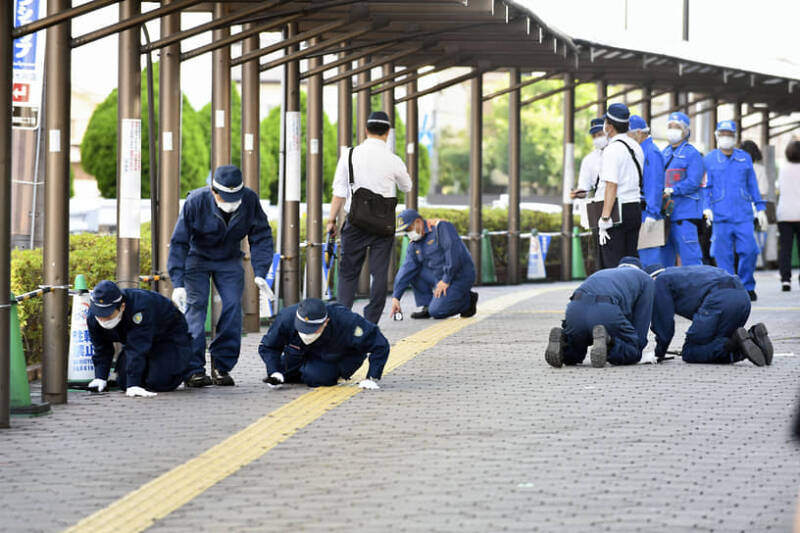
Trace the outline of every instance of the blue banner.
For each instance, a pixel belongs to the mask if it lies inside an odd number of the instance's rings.
[[[552,237],[553,236],[547,235],[539,235],[540,242],[541,246],[541,251],[543,262],[546,261],[546,257]]]
[[[20,38],[14,40],[13,51],[13,69],[22,70],[35,70],[36,66],[37,33],[31,33]],[[38,20],[39,8],[39,0],[16,0],[14,8],[14,26],[18,27]]]
[[[326,255],[328,252],[328,247],[327,243],[322,243],[322,251],[323,259],[322,263],[323,285],[325,286],[325,290],[324,299],[330,300],[333,299],[332,287],[327,284],[329,270],[328,261],[325,260]],[[334,259],[339,245],[335,243],[333,247],[333,253]],[[330,261],[330,265],[333,266],[333,261]]]
[[[265,279],[271,289],[274,289],[274,284],[275,278],[279,269],[280,261],[280,257],[281,257],[279,253],[274,253],[273,257],[273,261],[267,275]]]

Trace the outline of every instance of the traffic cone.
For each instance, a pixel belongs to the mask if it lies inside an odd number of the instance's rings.
[[[537,230],[533,229],[531,232],[529,248],[527,275],[527,279],[532,280],[546,279],[546,272],[544,262],[544,257],[542,251],[541,243]]]
[[[497,279],[495,269],[491,244],[487,229],[482,230],[481,243],[481,284],[492,283],[496,283]]]
[[[573,229],[572,244],[572,279],[575,280],[586,278],[586,273],[582,251],[581,240],[579,233],[579,228],[575,227]]]
[[[75,278],[74,288],[77,292],[73,296],[68,364],[68,374],[67,381],[68,385],[74,388],[84,388],[94,378],[93,353],[93,346],[90,341],[87,323],[87,316],[89,311],[90,297],[86,280],[84,275],[80,274]]]
[[[42,403],[33,403],[31,398],[25,359],[22,342],[17,307],[12,293],[11,297],[10,322],[10,351],[11,355],[10,368],[10,411],[12,415],[31,416],[39,416],[50,412],[50,404],[46,402]]]

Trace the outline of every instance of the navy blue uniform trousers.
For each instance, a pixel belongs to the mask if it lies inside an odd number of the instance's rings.
[[[743,359],[742,355],[735,356],[725,349],[725,345],[736,329],[745,325],[750,313],[751,307],[748,293],[740,288],[716,288],[708,294],[697,311],[692,318],[692,323],[687,332],[681,355],[686,363],[731,363]]]
[[[619,365],[636,364],[641,358],[638,335],[633,325],[625,316],[619,306],[609,301],[608,297],[598,297],[585,294],[579,299],[570,301],[567,307],[563,328],[563,332],[567,339],[564,351],[564,364],[573,365],[580,363],[585,359],[587,348],[593,343],[592,330],[595,325],[604,325],[608,333],[613,340],[613,345],[608,349],[607,360],[610,364]]]
[[[161,392],[166,392],[174,390],[184,381],[186,368],[191,356],[191,337],[177,330],[171,342],[154,343],[145,361],[146,366],[142,375],[142,387],[150,391]],[[127,374],[125,349],[117,356],[116,368],[118,385],[123,390],[127,388],[126,378]]]
[[[324,355],[320,357],[301,358],[283,353],[281,357],[281,364],[283,368],[284,379],[286,383],[303,383],[310,387],[331,386],[336,385],[340,377],[348,380],[361,366],[366,358],[367,354],[356,352],[351,352],[343,356],[338,354],[329,358]]]

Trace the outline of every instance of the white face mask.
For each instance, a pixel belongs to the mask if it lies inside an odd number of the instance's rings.
[[[717,141],[718,145],[721,150],[730,150],[734,147],[735,141],[734,137],[730,136],[718,136]]]
[[[407,234],[410,240],[413,241],[417,241],[421,240],[424,236],[416,231],[417,230],[412,230],[407,233]]]
[[[230,214],[237,210],[241,204],[241,200],[234,202],[217,202],[218,207],[223,211]]]
[[[677,144],[683,139],[684,135],[683,130],[675,128],[668,128],[666,136],[669,143],[672,144]]]
[[[309,334],[298,332],[302,342],[306,345],[310,345],[320,337],[324,331],[324,327],[320,331],[313,333]]]
[[[595,148],[595,149],[600,150],[604,149],[608,144],[608,140],[607,137],[603,136],[604,137],[595,137],[592,141]]]
[[[121,322],[123,313],[121,308],[116,317],[112,319],[106,320],[102,320],[101,321],[99,317],[95,317],[99,325],[105,329],[109,329],[109,330],[114,328]]]

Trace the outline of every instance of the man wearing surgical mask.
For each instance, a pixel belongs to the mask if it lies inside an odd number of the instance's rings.
[[[577,189],[570,192],[571,199],[588,197],[596,188],[599,180],[602,151],[608,144],[608,139],[604,131],[604,118],[595,118],[591,120],[589,132],[591,136],[594,149],[584,157],[581,163],[578,180]]]
[[[188,196],[177,222],[171,239],[168,261],[168,270],[173,287],[172,300],[185,313],[192,339],[192,357],[190,363],[190,374],[186,381],[187,387],[201,387],[211,385],[231,386],[235,383],[229,373],[237,362],[240,351],[242,324],[242,298],[244,283],[241,240],[248,237],[256,287],[273,297],[265,278],[272,263],[273,245],[271,229],[256,192],[244,186],[241,171],[234,165],[224,165],[216,169],[210,186],[192,191]],[[212,366],[210,378],[205,371],[205,325],[210,286],[209,280],[213,280],[222,300],[222,309],[216,329],[217,334],[209,346]]]
[[[114,343],[122,343],[122,349],[115,364],[118,385],[130,397],[155,397],[158,392],[175,390],[188,375],[191,350],[191,339],[184,316],[169,299],[155,292],[138,289],[120,289],[113,281],[103,280],[95,286],[91,294],[87,325],[92,346],[95,377],[89,384],[89,391],[102,392],[108,388],[108,379],[115,350]]]
[[[263,381],[271,388],[279,388],[285,383],[303,383],[311,387],[336,385],[340,378],[347,380],[360,368],[366,358],[370,361],[365,380],[358,381],[359,388],[376,390],[390,351],[389,343],[376,325],[338,303],[326,304],[319,299],[309,298],[280,312],[259,345],[259,353],[266,366],[267,376]]]
[[[407,232],[410,241],[405,258],[395,278],[392,302],[391,315],[401,311],[400,299],[409,285],[413,290],[416,304],[421,310],[411,314],[411,318],[444,318],[457,314],[463,317],[472,317],[476,312],[478,294],[471,289],[475,282],[476,273],[472,258],[453,224],[442,220],[434,224],[427,222],[415,209],[405,209],[398,217],[398,230]]]
[[[718,149],[711,151],[704,159],[706,174],[706,186],[704,190],[704,213],[709,224],[713,221],[711,255],[716,259],[718,267],[733,275],[738,274],[734,262],[734,253],[739,254],[738,275],[752,302],[756,300],[754,272],[759,251],[754,234],[753,205],[760,228],[767,228],[766,204],[761,197],[751,157],[747,152],[735,148],[736,123],[730,119],[718,122],[715,133]]]

